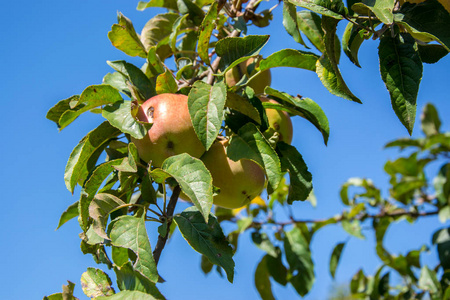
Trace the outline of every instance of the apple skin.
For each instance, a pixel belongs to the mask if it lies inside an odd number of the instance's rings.
[[[232,209],[241,207],[246,205],[263,191],[266,183],[264,170],[256,163],[247,159],[242,159],[236,162],[227,157],[226,152],[227,140],[216,141],[204,155],[200,158],[211,173],[213,180],[213,185],[220,188],[220,193],[213,198],[214,205]]]
[[[251,72],[251,74],[248,73],[247,67],[253,63],[255,59],[250,58],[234,67],[230,70],[226,72],[225,77],[226,82],[229,87],[235,86],[237,82],[239,82],[244,75],[248,75],[246,76],[249,77],[255,73],[255,71]],[[254,90],[255,94],[263,94],[266,86],[270,86],[271,82],[271,73],[269,69],[260,73],[260,74],[246,84]],[[257,67],[259,64],[257,61]]]
[[[293,127],[291,119],[289,115],[286,111],[282,111],[274,109],[266,108],[266,114],[268,119],[269,127],[273,129],[279,133],[279,141],[282,141],[286,143],[291,144],[293,137]],[[262,102],[269,102],[277,104],[279,103],[275,100],[264,97],[259,97]]]
[[[148,163],[151,161],[154,167],[160,167],[165,159],[171,156],[183,153],[187,153],[193,157],[200,158],[206,150],[198,138],[194,130],[188,109],[188,97],[180,94],[170,94],[166,93],[155,96],[146,101],[138,108],[137,119],[144,122],[153,123],[153,125],[148,131],[145,137],[141,139],[136,139],[131,136],[131,141],[136,145],[140,158]]]

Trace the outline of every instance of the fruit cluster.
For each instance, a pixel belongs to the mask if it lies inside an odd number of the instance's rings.
[[[201,159],[210,172],[213,179],[213,185],[220,188],[220,193],[213,197],[214,204],[226,208],[238,208],[248,204],[254,198],[260,195],[264,189],[266,183],[264,170],[256,163],[247,159],[242,159],[236,162],[228,158],[226,150],[229,141],[224,137],[217,139],[206,152],[193,127],[188,107],[188,97],[182,94],[160,94],[149,99],[140,106],[136,116],[139,121],[153,124],[143,139],[136,139],[132,138],[132,142],[136,145],[140,158],[154,167],[160,167],[165,159],[171,156],[183,153],[187,153],[193,157]],[[266,113],[270,130],[278,133],[278,140],[291,144],[293,133],[293,128],[288,112],[267,108]],[[252,64],[252,59],[242,63],[226,73],[226,83],[231,87],[240,81],[244,75],[248,77],[252,75],[246,68]],[[271,84],[270,70],[268,70],[254,77],[247,85],[253,88],[257,95],[262,94],[265,87]],[[278,103],[274,100],[259,95],[261,102],[267,102]],[[185,200],[190,200],[182,193],[180,197]]]

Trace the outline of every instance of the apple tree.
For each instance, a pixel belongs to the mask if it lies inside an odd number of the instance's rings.
[[[113,284],[108,274],[100,269],[89,268],[81,277],[83,291],[88,297],[100,299],[165,299],[158,287],[166,270],[158,270],[158,262],[169,238],[177,229],[192,248],[201,255],[201,268],[206,274],[214,268],[225,271],[227,280],[233,283],[234,269],[233,253],[237,250],[239,235],[250,230],[253,243],[267,253],[256,267],[255,285],[262,299],[275,299],[270,284],[291,285],[300,296],[307,295],[315,280],[314,266],[310,249],[311,238],[323,226],[339,223],[351,236],[362,237],[361,224],[369,225],[376,233],[377,253],[383,263],[377,273],[370,276],[358,271],[351,281],[351,293],[362,299],[399,299],[420,298],[428,292],[434,300],[450,296],[448,273],[438,270],[450,270],[448,254],[450,237],[448,228],[437,231],[434,236],[441,264],[435,267],[421,266],[419,256],[427,247],[412,250],[406,255],[392,255],[383,246],[383,237],[388,227],[396,220],[405,218],[412,222],[419,218],[437,214],[444,220],[450,217],[450,170],[448,162],[443,163],[432,184],[424,172],[430,163],[449,160],[450,135],[440,131],[440,120],[434,105],[425,106],[422,119],[423,139],[399,139],[386,146],[409,149],[409,155],[387,163],[384,168],[391,177],[390,199],[385,199],[372,181],[362,178],[353,178],[343,185],[340,196],[349,209],[334,217],[323,220],[278,220],[273,212],[280,207],[288,207],[295,201],[312,200],[312,175],[298,150],[290,144],[292,132],[290,117],[299,117],[313,124],[326,145],[330,134],[327,117],[317,103],[309,98],[291,95],[270,87],[270,69],[278,67],[298,68],[300,72],[315,72],[329,92],[347,100],[362,103],[361,99],[350,90],[339,70],[340,59],[348,59],[359,68],[358,51],[364,42],[378,43],[380,72],[390,96],[392,107],[399,120],[411,135],[416,115],[416,100],[423,71],[422,63],[436,63],[450,51],[450,18],[448,2],[433,0],[416,3],[393,0],[358,1],[354,0],[291,0],[275,1],[271,9],[260,10],[261,0],[153,0],[138,3],[138,10],[165,8],[167,12],[155,15],[138,32],[130,19],[120,13],[108,36],[112,44],[129,56],[141,58],[141,64],[135,65],[124,60],[107,62],[113,70],[104,76],[102,84],[89,86],[79,94],[60,101],[46,115],[61,131],[84,113],[95,113],[104,120],[77,144],[70,155],[64,173],[65,184],[71,193],[81,186],[79,198],[61,216],[58,227],[77,217],[81,230],[81,250],[116,274],[117,283]],[[283,49],[262,58],[260,51],[270,40],[269,35],[250,35],[252,26],[263,27],[271,26],[273,9],[282,9],[284,28],[304,50]],[[336,244],[329,264],[333,276],[346,243]],[[72,282],[62,292],[48,296],[43,299],[74,299]],[[405,285],[392,287],[389,280],[390,272],[396,272],[405,279]],[[193,205],[184,211],[176,210],[179,198],[189,201]],[[157,232],[147,232],[146,222],[160,222]],[[222,223],[231,222],[236,229],[225,234]],[[336,32],[341,21],[347,24],[341,38]],[[149,236],[158,236],[156,245],[150,245]],[[227,167],[233,171],[223,176]],[[341,57],[341,47],[347,58]]]

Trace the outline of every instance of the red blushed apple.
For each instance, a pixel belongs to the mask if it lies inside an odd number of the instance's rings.
[[[194,130],[188,109],[188,104],[187,96],[179,94],[161,94],[151,98],[146,101],[138,108],[137,119],[141,121],[153,124],[144,138],[140,139],[131,138],[132,142],[136,145],[140,158],[148,163],[151,162],[154,167],[160,167],[165,159],[171,156],[183,153],[187,153],[192,156],[198,158],[205,152],[205,148],[198,138]]]

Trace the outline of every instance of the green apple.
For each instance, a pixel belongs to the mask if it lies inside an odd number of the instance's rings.
[[[289,115],[286,111],[282,111],[280,110],[267,108],[266,111],[267,119],[268,117],[269,127],[271,128],[279,134],[279,141],[282,141],[286,143],[291,144],[293,136],[293,127],[291,119]],[[264,97],[258,97],[263,102],[269,102],[277,104],[279,103],[275,100]]]
[[[249,78],[256,73],[255,67],[259,66],[259,61],[254,59],[255,58],[250,58],[234,67],[230,70],[226,72],[225,77],[226,82],[228,86],[232,87],[241,80],[244,75],[245,75]],[[251,87],[257,95],[259,94],[263,94],[266,86],[270,86],[271,82],[271,76],[270,69],[269,69],[262,72],[246,84]]]
[[[205,152],[205,148],[198,138],[194,130],[188,109],[188,100],[187,96],[179,94],[167,94],[158,95],[151,98],[146,101],[138,108],[137,119],[141,121],[153,124],[144,138],[140,139],[131,138],[131,141],[136,145],[140,158],[148,163],[151,162],[154,167],[160,167],[165,159],[171,156],[183,153],[187,153],[192,156],[198,158]]]
[[[265,172],[258,164],[250,160],[242,159],[236,162],[228,158],[226,152],[226,148],[228,141],[225,140],[221,141],[216,141],[204,155],[200,158],[209,170],[213,179],[213,185],[220,188],[220,193],[213,198],[214,205],[232,209],[241,207],[246,205],[253,199],[261,194],[265,187]]]

